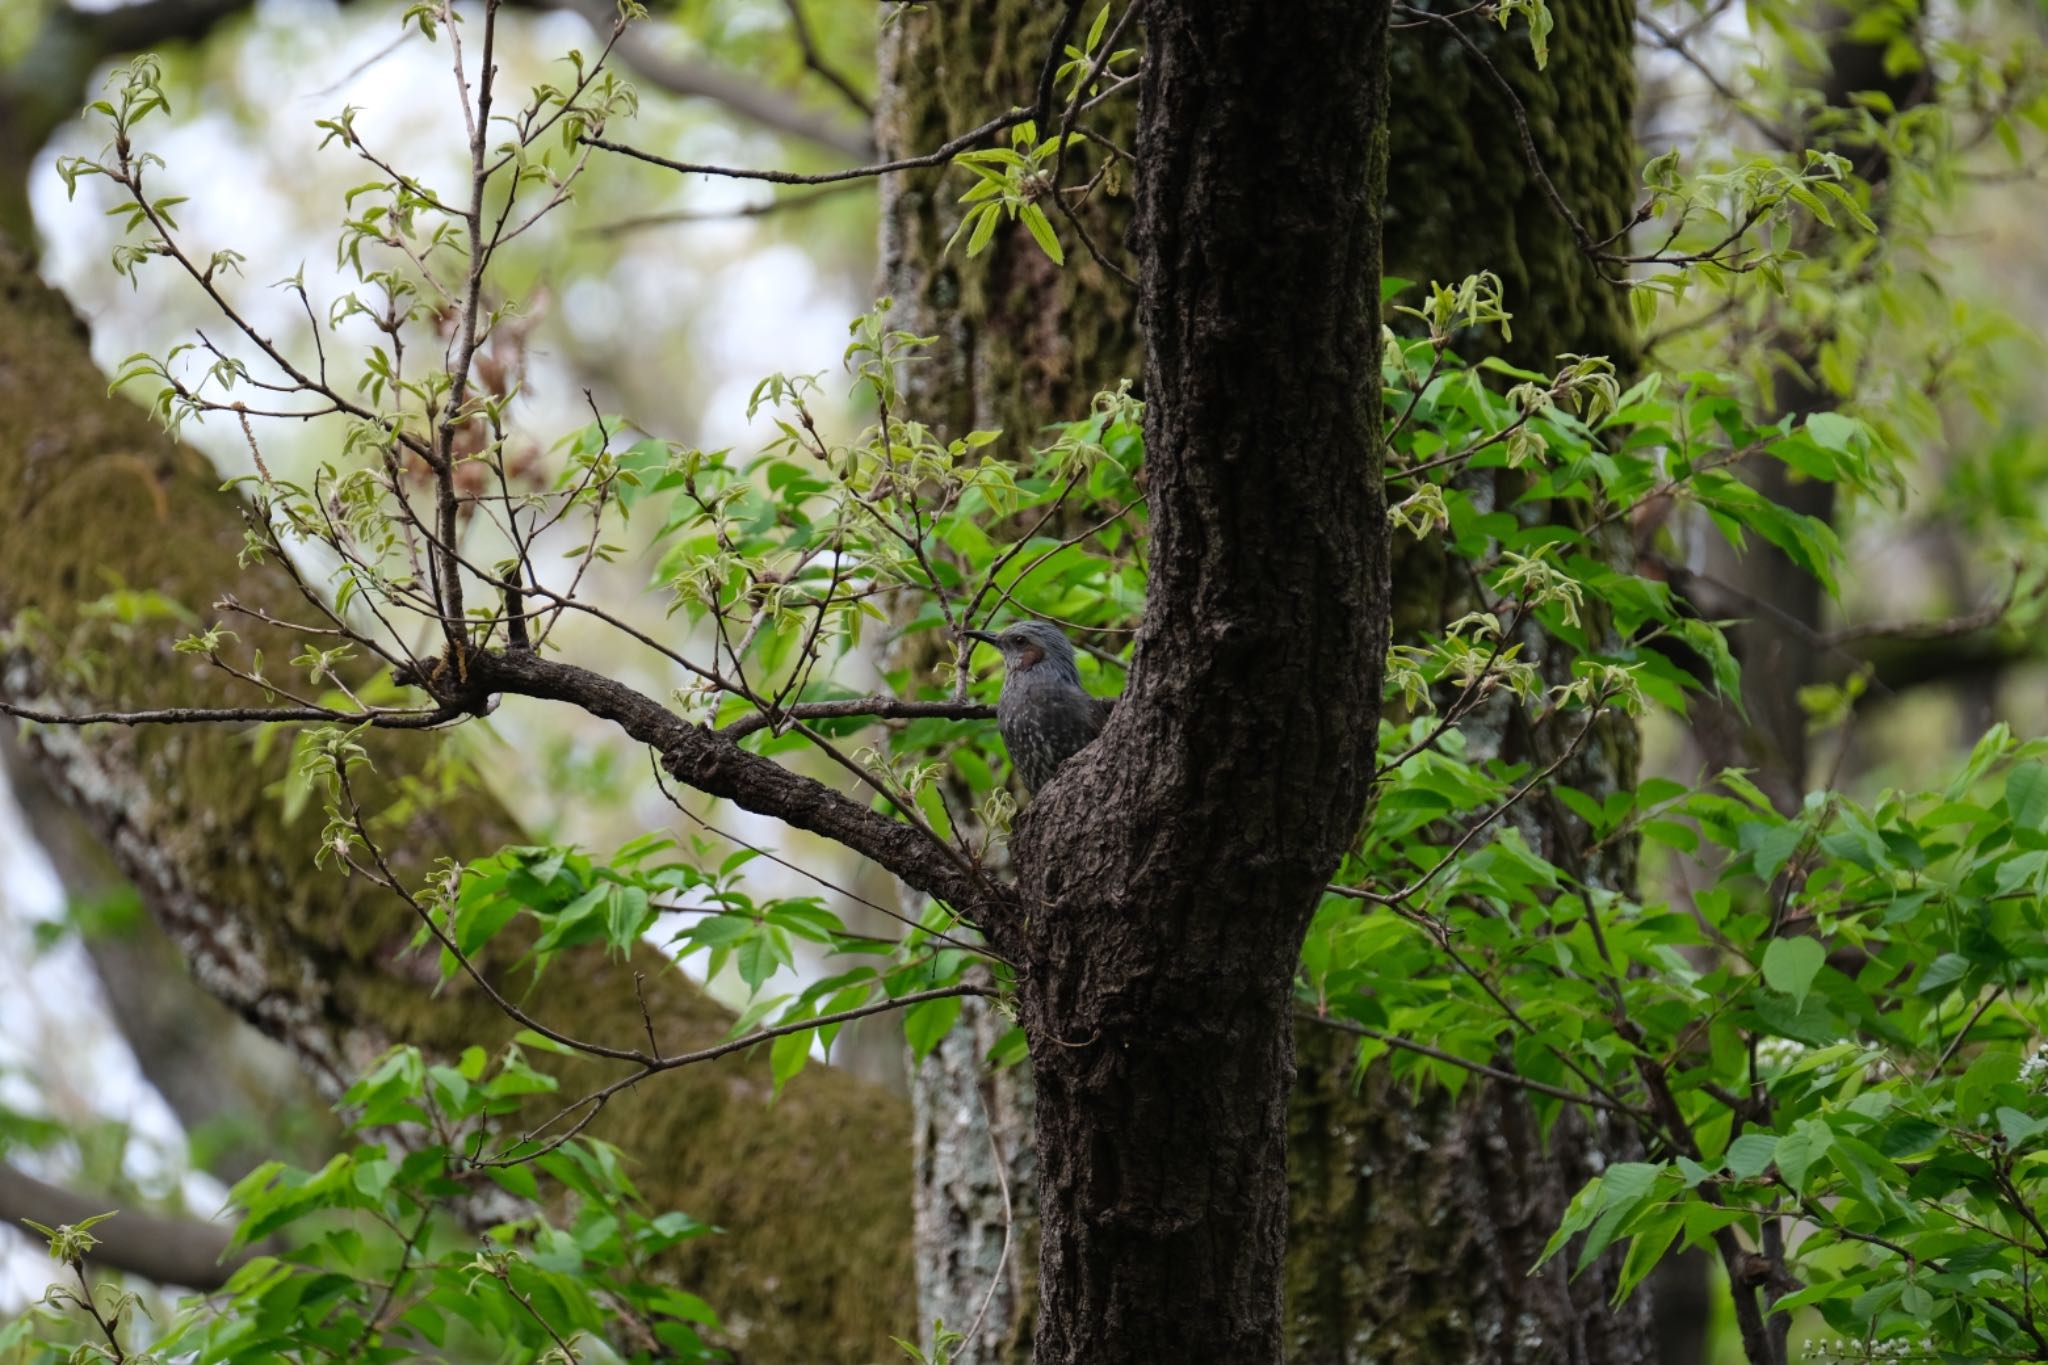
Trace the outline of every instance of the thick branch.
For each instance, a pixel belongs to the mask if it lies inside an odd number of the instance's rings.
[[[1009,900],[1001,889],[962,866],[956,854],[912,827],[853,801],[821,783],[740,748],[730,735],[692,725],[641,692],[590,670],[519,651],[477,659],[472,666],[481,688],[569,703],[620,726],[631,737],[659,751],[665,771],[692,788],[837,842],[887,868],[911,885],[979,921]]]
[[[266,1248],[249,1249],[232,1261],[222,1261],[231,1239],[232,1227],[191,1219],[124,1211],[93,1229],[100,1242],[87,1257],[95,1266],[135,1274],[157,1283],[208,1291],[218,1288],[241,1263]],[[105,1196],[89,1196],[38,1180],[11,1166],[0,1164],[0,1222],[17,1228],[25,1218],[51,1227],[78,1223],[117,1208],[121,1202]]]

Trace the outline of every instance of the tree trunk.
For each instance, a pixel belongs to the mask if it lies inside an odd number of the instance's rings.
[[[1532,1281],[1525,1273],[1576,1186],[1601,1161],[1597,1132],[1545,1146],[1513,1091],[1471,1090],[1461,1105],[1353,1077],[1353,1041],[1309,1024],[1296,1032],[1303,1074],[1290,1114],[1291,1207],[1287,1279],[1289,1359],[1319,1365],[1488,1358],[1543,1360],[1579,1341],[1591,1362],[1654,1359],[1643,1295],[1621,1314],[1605,1308],[1611,1266],[1568,1289],[1561,1272]],[[1490,268],[1502,275],[1516,314],[1514,360],[1540,366],[1562,350],[1611,354],[1625,364],[1634,349],[1622,299],[1597,278],[1541,192],[1513,136],[1510,106],[1457,42],[1427,27],[1394,34],[1386,238],[1388,273],[1425,283]],[[1130,290],[1076,249],[1060,272],[1029,249],[940,256],[958,212],[937,171],[889,176],[883,188],[883,279],[909,329],[944,337],[934,362],[909,373],[917,411],[954,434],[980,425],[1022,434],[1079,411],[1090,393],[1138,370]],[[1559,8],[1549,71],[1535,72],[1521,28],[1467,27],[1524,101],[1546,168],[1600,234],[1617,227],[1633,200],[1632,6],[1622,0]],[[1061,6],[1051,0],[979,0],[907,14],[886,38],[879,140],[890,157],[926,149],[1031,89],[1037,48],[1008,34],[1049,35]],[[989,1289],[987,1269],[1004,1238],[1000,1191],[970,1072],[949,1056],[939,1076],[920,1079],[919,1136],[959,1161],[920,1163],[920,1222],[939,1235],[920,1242],[921,1317],[964,1327]],[[1396,621],[1404,632],[1432,630],[1464,609],[1442,556],[1403,545],[1394,582]],[[1618,724],[1578,764],[1583,782],[1610,786],[1633,773],[1633,730]],[[1003,1329],[1007,1284],[973,1343],[977,1363],[1024,1358],[1029,1324]],[[997,1139],[1012,1161],[1011,1193],[1024,1220],[1031,1193],[1015,1179],[1020,1145],[1002,1120],[1018,1106],[999,1106]],[[1127,262],[1115,218],[1090,227],[1110,257]],[[1569,838],[1567,815],[1540,809],[1544,843]],[[1013,1257],[1026,1253],[1032,1228],[1022,1221]]]
[[[1136,254],[1140,266],[1152,579],[1128,689],[1098,743],[1069,762],[1018,820],[1013,845],[1027,916],[999,936],[1025,963],[1020,1002],[1038,1084],[1042,1291],[1036,1357],[1041,1365],[1280,1361],[1286,1220],[1286,1111],[1292,1083],[1292,990],[1302,936],[1322,888],[1356,829],[1373,762],[1388,610],[1379,438],[1379,208],[1384,185],[1386,4],[1344,0],[1188,2],[1151,5],[1140,110]]]
[[[941,337],[929,362],[908,368],[902,380],[911,414],[953,436],[977,429],[1004,430],[1007,450],[1027,449],[1047,424],[1083,415],[1094,392],[1140,374],[1135,293],[1070,241],[1066,267],[1054,266],[1013,223],[999,231],[990,249],[973,259],[944,247],[959,223],[963,175],[943,167],[889,175],[881,180],[880,290],[895,300],[895,319],[910,331]],[[992,1074],[985,1067],[988,1048],[1009,1026],[984,1000],[968,999],[955,1030],[915,1072],[912,1083],[916,1257],[920,1329],[937,1321],[958,1332],[976,1326],[961,1358],[982,1365],[1029,1360],[1036,1298],[1037,1209],[1030,1070],[1025,1064]],[[1059,0],[975,0],[906,11],[882,35],[876,136],[884,160],[917,155],[986,118],[990,110],[1029,100],[1065,7]],[[1097,241],[1120,257],[1129,220],[1129,196],[1098,194],[1081,211]],[[1125,149],[1135,141],[1135,101],[1125,98],[1090,113],[1088,127]],[[907,636],[890,662],[927,676],[951,648],[926,636]],[[1043,528],[1055,537],[1081,530],[1078,512]],[[972,810],[971,798],[951,801],[955,812]]]
[[[259,749],[252,734],[212,726],[36,730],[27,746],[38,768],[95,829],[207,989],[288,1047],[331,1095],[386,1046],[409,1041],[443,1057],[508,1040],[514,1026],[464,980],[437,987],[432,961],[409,952],[411,913],[388,894],[311,867],[318,812],[289,820],[274,789],[286,772],[286,735]],[[231,694],[204,664],[169,650],[170,622],[129,627],[81,610],[115,582],[149,586],[199,612],[230,588],[247,604],[281,612],[294,592],[274,563],[239,569],[240,507],[201,455],[171,442],[132,403],[109,398],[75,315],[10,251],[0,246],[0,493],[12,518],[0,544],[0,694],[62,710],[144,705],[219,705]],[[828,1068],[810,1068],[774,1100],[765,1054],[680,1071],[638,1088],[591,1129],[642,1159],[634,1177],[654,1207],[683,1209],[728,1231],[687,1245],[674,1273],[736,1325],[748,1360],[806,1365],[884,1359],[911,1316],[905,1106]],[[637,1041],[644,1033],[632,978],[637,968],[665,1051],[719,1042],[732,1018],[650,948],[622,967],[595,953],[566,955],[548,973],[543,1012],[592,1037]],[[420,873],[441,853],[471,858],[521,838],[501,806],[477,794],[429,811],[412,827],[402,869]],[[380,732],[367,738],[383,782],[427,774],[440,738]],[[564,1058],[558,1073],[568,1096],[616,1074],[604,1063]],[[238,624],[245,642],[286,660],[298,643]],[[488,971],[505,974],[523,945],[510,933],[495,946]]]

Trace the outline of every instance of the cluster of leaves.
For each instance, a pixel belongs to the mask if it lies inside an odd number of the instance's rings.
[[[2039,1358],[2042,1293],[2047,1061],[2028,1060],[2040,1036],[2041,898],[2048,873],[2048,746],[1994,730],[1941,789],[1855,799],[1823,791],[1787,816],[1739,771],[1716,774],[1696,789],[1658,778],[1630,790],[1573,787],[1571,758],[1598,733],[1597,708],[1651,702],[1681,715],[1703,691],[1738,698],[1736,666],[1718,624],[1698,619],[1658,573],[1656,525],[1710,528],[1739,548],[1759,539],[1832,588],[1841,552],[1828,525],[1768,502],[1734,467],[1765,459],[1878,500],[1897,496],[1898,457],[1872,427],[1838,412],[1758,423],[1731,379],[1649,377],[1626,390],[1574,357],[1552,376],[1446,360],[1448,337],[1501,319],[1485,279],[1431,291],[1413,315],[1430,334],[1391,345],[1388,371],[1395,523],[1435,537],[1469,569],[1479,601],[1465,617],[1396,649],[1373,811],[1307,939],[1301,981],[1303,1008],[1362,1037],[1359,1056],[1412,1083],[1459,1091],[1484,1076],[1525,1087],[1547,1121],[1572,1108],[1633,1130],[1645,1159],[1615,1164],[1581,1191],[1547,1250],[1583,1268],[1610,1246],[1627,1245],[1617,1289],[1625,1297],[1665,1255],[1695,1245],[1759,1276],[1775,1311],[1817,1310],[1847,1356],[1913,1354],[1956,1360]],[[1615,872],[1636,849],[1650,863],[1712,869],[1680,903],[1634,900]],[[1505,763],[1497,755],[1512,710],[1556,761]],[[1769,1269],[1761,1250],[1791,1241],[1791,1270]],[[1615,554],[1617,527],[1638,533],[1636,563]]]
[[[41,1231],[69,1278],[0,1332],[0,1349],[11,1360],[264,1362],[318,1357],[400,1362],[428,1352],[459,1358],[572,1362],[586,1359],[711,1361],[729,1358],[713,1342],[723,1328],[705,1301],[648,1273],[661,1252],[712,1230],[680,1212],[645,1210],[620,1152],[599,1140],[569,1140],[518,1160],[480,1161],[508,1123],[557,1083],[527,1063],[526,1047],[553,1048],[546,1039],[528,1034],[493,1057],[473,1046],[452,1064],[428,1062],[415,1048],[395,1048],[349,1090],[340,1104],[359,1143],[314,1172],[266,1162],[236,1184],[229,1199],[241,1216],[229,1254],[246,1257],[217,1293],[189,1300],[161,1325],[146,1317],[136,1296],[87,1270],[87,1257],[102,1235],[119,1235],[115,1214]],[[89,1321],[93,1337],[78,1342],[78,1322]]]
[[[1100,394],[1087,417],[1056,427],[1047,445],[1009,455],[1003,433],[979,430],[945,440],[903,408],[900,368],[921,359],[934,340],[889,328],[887,299],[854,323],[845,361],[877,419],[845,441],[826,436],[814,411],[821,376],[772,376],[757,387],[749,411],[771,411],[779,435],[756,457],[688,450],[637,473],[647,494],[672,494],[667,515],[654,535],[656,584],[669,593],[672,613],[714,633],[723,674],[701,680],[697,690],[720,723],[764,712],[772,721],[747,742],[762,752],[782,752],[807,742],[775,718],[786,702],[825,702],[851,695],[817,665],[860,644],[869,624],[913,637],[980,628],[1003,611],[1054,619],[1081,631],[1120,628],[1136,614],[1146,588],[1141,495],[1135,477],[1142,455],[1141,407],[1125,389]],[[939,675],[935,696],[993,695],[993,678],[971,686],[963,643],[942,646],[962,651]],[[959,736],[957,722],[913,723],[897,736],[896,754],[919,753]],[[991,789],[997,751],[985,726],[968,758],[978,789]],[[903,786],[938,829],[951,822],[927,775]],[[867,721],[816,722],[826,736],[859,732]],[[1081,523],[1080,533],[1057,537],[1048,529],[1061,512]]]
[[[594,944],[623,957],[644,939],[663,943],[679,963],[690,963],[712,980],[730,969],[749,994],[749,1004],[731,1024],[727,1039],[744,1039],[767,1023],[784,1030],[769,1046],[777,1091],[801,1071],[817,1048],[828,1053],[841,1025],[802,1027],[807,1021],[954,984],[978,956],[952,936],[958,920],[935,907],[899,938],[880,938],[851,932],[820,896],[763,898],[751,892],[742,871],[765,852],[748,846],[721,857],[707,838],[684,850],[665,837],[638,838],[603,861],[560,847],[514,847],[453,870],[443,884],[460,888],[450,896],[426,900],[446,931],[439,958],[444,979],[464,970],[460,955],[473,954],[518,917],[529,917],[538,928],[526,957],[537,977],[559,953]],[[930,1051],[958,1015],[958,997],[913,1004],[904,1013],[905,1030],[917,1055]],[[794,993],[762,993],[783,972],[796,970],[799,943],[822,957],[848,959],[860,964],[813,979]],[[436,937],[424,926],[415,944],[424,947]]]
[[[1521,1077],[1541,1112],[1581,1104],[1634,1124],[1649,1159],[1612,1166],[1577,1196],[1547,1255],[1578,1236],[1576,1265],[1625,1240],[1622,1295],[1676,1246],[1708,1246],[1731,1226],[1762,1247],[1765,1227],[1780,1218],[1799,1226],[1799,1284],[1778,1286],[1780,1311],[1811,1304],[1850,1342],[1923,1341],[1954,1359],[2037,1358],[2041,1301],[2043,1135],[2048,1129],[2039,1009],[2044,872],[2048,872],[2048,744],[2018,742],[2001,728],[1988,735],[1948,786],[1931,792],[1886,792],[1868,804],[1820,793],[1789,818],[1737,772],[1695,791],[1661,779],[1602,795],[1557,785],[1550,792],[1582,821],[1585,843],[1539,851],[1511,822],[1484,845],[1444,866],[1442,830],[1490,816],[1520,777],[1457,742],[1392,767],[1357,871],[1426,882],[1395,917],[1333,895],[1320,910],[1305,956],[1304,1001],[1367,1034],[1362,1060],[1385,1057],[1397,1076],[1458,1091],[1482,1073]],[[1719,879],[1681,905],[1635,903],[1604,888],[1586,866],[1626,839],[1690,860],[1711,854]],[[1416,727],[1389,726],[1383,750],[1397,759]]]

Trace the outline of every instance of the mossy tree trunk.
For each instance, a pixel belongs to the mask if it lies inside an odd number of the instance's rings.
[[[416,926],[396,897],[312,867],[319,813],[289,819],[278,796],[290,745],[218,726],[40,728],[26,746],[39,770],[92,826],[207,989],[289,1048],[331,1097],[388,1045],[411,1042],[442,1058],[508,1041],[514,1025],[462,978],[439,989],[432,959],[407,950]],[[171,441],[130,401],[109,397],[79,321],[17,254],[0,244],[0,497],[9,513],[0,548],[1,693],[55,710],[243,704],[201,660],[170,652],[171,621],[124,627],[86,609],[113,581],[148,586],[202,614],[224,590],[275,615],[289,612],[295,590],[274,564],[240,570],[241,507],[203,457]],[[682,1070],[635,1089],[592,1128],[636,1158],[635,1180],[654,1207],[681,1209],[728,1231],[689,1245],[674,1272],[740,1328],[748,1360],[806,1365],[885,1359],[912,1314],[904,1106],[832,1069],[813,1068],[774,1101],[765,1055]],[[724,1037],[733,1019],[651,949],[624,965],[573,953],[550,969],[542,1008],[590,1038],[636,1039],[643,1031],[633,972],[646,972],[646,1000],[668,1051],[711,1045]],[[476,857],[522,837],[497,803],[474,793],[430,810],[403,833],[404,870],[422,875],[436,856]],[[379,731],[368,738],[382,783],[430,773],[437,739]],[[573,1096],[612,1076],[602,1063],[563,1059],[562,1091]],[[237,623],[249,644],[288,659],[298,644]],[[514,934],[495,944],[488,971],[507,973],[521,948]]]

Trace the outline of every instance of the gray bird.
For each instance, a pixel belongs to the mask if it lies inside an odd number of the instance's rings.
[[[1027,791],[1033,794],[1052,778],[1059,765],[1098,736],[1115,702],[1095,697],[1083,690],[1072,644],[1058,627],[1028,619],[998,632],[964,631],[965,636],[996,646],[1004,656],[1005,676],[997,709],[998,727],[1012,762]]]

